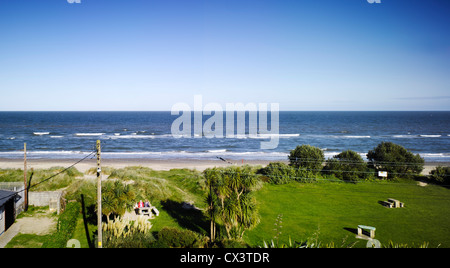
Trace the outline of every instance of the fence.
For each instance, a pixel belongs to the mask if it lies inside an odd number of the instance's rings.
[[[64,203],[63,200],[63,192],[61,191],[45,191],[43,192],[29,192],[28,195],[29,200],[28,198],[29,205],[40,206],[49,206],[49,210],[56,211],[58,215],[59,214],[63,208]]]

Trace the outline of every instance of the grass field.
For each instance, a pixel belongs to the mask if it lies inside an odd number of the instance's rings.
[[[245,232],[244,240],[253,247],[263,246],[264,241],[270,243],[272,239],[275,244],[288,244],[290,239],[293,242],[319,242],[323,246],[332,243],[334,247],[365,247],[367,241],[355,238],[357,225],[376,226],[376,239],[386,246],[391,240],[396,245],[418,246],[428,242],[428,247],[450,247],[450,190],[441,186],[430,184],[420,187],[415,180],[404,180],[396,182],[388,182],[384,181],[349,183],[323,180],[312,183],[293,182],[285,185],[275,185],[267,183],[259,190],[255,192],[261,221],[257,227]],[[117,170],[111,169],[109,178],[132,182],[132,186],[137,195],[137,199],[149,199],[160,211],[160,216],[152,220],[152,232],[157,232],[166,226],[192,230],[203,235],[209,235],[209,219],[200,211],[186,210],[182,208],[182,202],[191,202],[201,209],[205,208],[205,187],[201,174],[188,170],[154,171],[147,168],[134,167]],[[83,192],[88,203],[94,204],[95,188],[95,181],[70,179],[71,184],[66,188],[67,198],[76,199]],[[74,237],[82,242],[82,247],[88,247],[83,221],[80,215]],[[21,236],[19,244],[27,245],[32,248],[41,242],[39,236]],[[405,208],[386,208],[378,202],[393,198],[405,203]],[[21,180],[19,172],[0,170],[0,177]],[[89,222],[89,233],[93,234],[97,226]]]
[[[246,241],[253,245],[262,245],[263,241],[270,242],[281,231],[279,238],[274,240],[280,244],[288,243],[289,239],[297,242],[316,239],[324,245],[333,242],[336,247],[351,245],[355,242],[354,247],[365,247],[367,242],[356,238],[356,227],[361,224],[376,227],[376,239],[380,241],[382,245],[387,245],[390,240],[395,244],[421,245],[425,242],[429,243],[428,247],[450,247],[450,190],[436,185],[420,186],[414,181],[405,181],[396,183],[378,182],[363,182],[356,184],[330,182],[307,184],[293,183],[286,185],[266,185],[256,193],[260,208],[261,222],[256,228],[246,233]],[[405,208],[387,208],[378,203],[389,198],[395,198],[405,203]],[[277,221],[277,217],[281,218],[281,224]]]

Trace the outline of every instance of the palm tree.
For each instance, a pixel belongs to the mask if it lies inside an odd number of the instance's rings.
[[[204,170],[204,174],[206,183],[210,190],[206,200],[209,205],[208,209],[211,219],[211,239],[215,238],[215,223],[222,223],[227,233],[228,239],[233,237],[242,238],[244,231],[253,227],[259,223],[259,219],[256,207],[256,201],[250,195],[257,182],[256,175],[248,168],[241,169],[240,167],[231,167],[223,169],[216,168]]]
[[[109,182],[104,184],[102,191],[102,213],[106,215],[109,222],[110,214],[119,215],[123,215],[127,209],[131,208],[133,201],[135,197],[135,194],[129,186],[123,184],[118,180],[113,183]]]
[[[114,200],[114,196],[111,194],[112,190],[112,185],[111,183],[107,183],[103,185],[102,186],[102,197],[101,195],[102,201],[102,214],[106,215],[106,216],[109,223],[110,217],[110,216],[114,211],[115,204]]]

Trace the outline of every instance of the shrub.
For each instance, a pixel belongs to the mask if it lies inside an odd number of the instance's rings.
[[[110,248],[138,248],[147,247],[148,244],[154,240],[150,232],[152,225],[144,216],[140,216],[135,220],[133,221],[127,218],[122,218],[118,217],[113,220],[108,220],[108,222],[102,224],[102,227],[104,234],[105,247]]]
[[[327,174],[332,174],[338,178],[344,180],[355,181],[362,178],[366,177],[367,165],[358,153],[348,150],[334,156],[332,159],[327,160],[323,171]]]
[[[53,234],[43,243],[42,248],[65,248],[68,240],[72,238],[75,229],[77,224],[77,219],[81,211],[81,207],[79,203],[73,202],[67,205],[65,210],[60,216],[57,223],[57,231]]]
[[[432,170],[431,173],[431,179],[439,183],[442,183],[447,184],[449,181],[450,183],[450,167],[445,167],[439,166]]]
[[[271,162],[273,163],[269,163],[266,167],[263,168],[258,172],[268,177],[269,178],[268,182],[274,184],[286,184],[294,180],[295,180],[297,174],[295,169],[281,162]]]
[[[140,232],[136,232],[126,237],[116,237],[114,236],[108,239],[104,244],[104,248],[147,248],[152,247],[155,240],[151,232],[145,233],[145,234]]]
[[[389,178],[396,177],[402,177],[415,174],[417,175],[421,173],[423,169],[424,163],[424,159],[417,154],[415,155],[407,150],[403,147],[399,145],[395,144],[391,142],[381,142],[374,150],[370,150],[367,155],[370,165],[377,170],[383,171],[387,171]]]
[[[196,233],[192,231],[188,230],[181,230],[176,228],[170,227],[163,227],[158,233],[158,240],[154,246],[160,247],[181,248],[194,248],[203,247],[207,243],[207,239],[203,239],[203,237]]]
[[[102,224],[102,228],[105,233],[110,233],[109,238],[116,237],[118,238],[123,237],[125,238],[135,233],[141,233],[145,234],[151,229],[152,225],[144,216],[140,215],[137,219],[133,221],[127,218],[122,218],[118,217],[113,220],[109,220],[105,223]]]
[[[290,163],[289,165],[293,167],[300,168],[304,168],[308,171],[312,171],[315,174],[320,172],[322,168],[322,164],[325,160],[323,151],[320,148],[308,145],[302,145],[297,147],[291,151],[288,157]]]

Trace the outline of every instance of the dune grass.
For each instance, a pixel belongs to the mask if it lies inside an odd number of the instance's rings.
[[[71,185],[76,177],[82,177],[83,173],[79,172],[76,168],[70,168],[62,172],[66,168],[62,167],[53,167],[49,169],[36,169],[32,171],[28,169],[27,179],[31,186],[30,191],[52,191],[67,187],[67,186]],[[23,182],[24,179],[23,170],[19,169],[0,169],[0,182]],[[51,179],[46,180],[51,177]],[[51,176],[57,175],[54,177]],[[61,174],[57,174],[61,172]]]
[[[181,202],[185,201],[201,205],[203,202],[203,191],[205,187],[201,173],[192,170],[184,169],[175,169],[168,171],[156,171],[146,167],[127,167],[125,168],[112,170],[109,176],[109,179],[118,179],[124,182],[130,182],[132,186],[136,191],[137,199],[148,199],[152,202],[158,202],[169,199]]]

